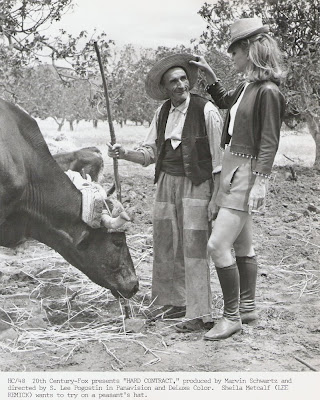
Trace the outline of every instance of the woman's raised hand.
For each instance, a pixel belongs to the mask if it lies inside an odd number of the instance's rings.
[[[201,56],[195,55],[196,59],[197,60],[190,60],[189,63],[192,64],[196,66],[205,73],[207,84],[210,85],[216,82],[217,80],[217,78],[214,72],[203,56]]]

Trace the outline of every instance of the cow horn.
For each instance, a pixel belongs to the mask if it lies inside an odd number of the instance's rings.
[[[130,221],[130,218],[126,212],[121,212],[119,216],[115,217],[112,217],[108,214],[107,213],[103,213],[101,219],[102,225],[109,229],[117,229],[121,227],[128,221]]]

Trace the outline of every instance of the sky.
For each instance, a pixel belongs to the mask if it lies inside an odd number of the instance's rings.
[[[99,33],[103,31],[107,34],[109,39],[114,39],[117,45],[122,46],[129,43],[138,46],[155,48],[160,45],[172,47],[180,44],[189,45],[192,38],[198,38],[205,29],[206,25],[202,18],[197,13],[206,0],[88,0],[74,0],[75,5],[74,10],[63,16],[62,20],[54,25],[53,31],[59,28],[65,28],[69,33],[76,34],[82,30],[86,30],[92,32],[95,27]]]

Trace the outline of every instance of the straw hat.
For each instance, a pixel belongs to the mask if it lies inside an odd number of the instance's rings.
[[[259,33],[265,33],[269,32],[269,25],[262,25],[262,19],[256,17],[252,18],[244,18],[236,20],[231,26],[231,42],[228,48],[229,53],[231,45],[238,41],[249,37]]]
[[[190,87],[188,88],[192,89],[195,84],[197,80],[198,74],[198,67],[189,63],[190,60],[195,60],[196,62],[196,57],[190,54],[180,53],[171,55],[162,59],[155,64],[149,72],[146,78],[145,84],[145,88],[148,95],[152,98],[156,100],[165,100],[169,98],[160,82],[162,77],[166,71],[174,67],[179,67],[183,68],[186,72],[189,81]]]

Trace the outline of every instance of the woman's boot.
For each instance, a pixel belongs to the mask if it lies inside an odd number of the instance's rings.
[[[251,257],[243,256],[245,257],[236,257],[236,260],[239,272],[240,280],[240,315],[242,323],[246,324],[254,321],[258,319],[258,315],[256,309],[255,301],[255,297],[257,274],[257,269],[258,269],[256,257],[255,256]]]
[[[211,330],[204,335],[204,339],[209,340],[215,340],[224,339],[241,330],[242,326],[239,311],[239,286],[240,286],[238,269],[236,263],[223,268],[216,268],[223,295],[224,305],[224,309],[223,316]]]

